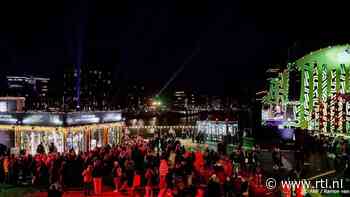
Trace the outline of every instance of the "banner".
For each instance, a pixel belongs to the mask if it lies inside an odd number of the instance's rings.
[[[313,95],[312,100],[312,104],[310,108],[314,109],[313,110],[312,120],[313,124],[313,129],[318,130],[319,130],[319,103],[318,86],[318,69],[317,64],[314,64],[313,71],[313,90],[312,88]]]
[[[304,116],[305,125],[303,125],[307,128],[309,128],[309,123],[311,119],[310,112],[309,103],[310,105],[310,79],[309,64],[306,64],[304,68],[304,100],[303,104]]]
[[[336,91],[337,81],[336,79],[337,75],[337,70],[335,69],[334,68],[331,72],[331,77],[330,96],[329,113],[330,120],[328,122],[330,128],[330,132],[334,132],[335,126],[334,128],[335,118],[335,113],[336,109],[335,107],[335,103],[337,99],[336,96]]]
[[[325,132],[327,131],[327,125],[328,117],[327,119],[328,111],[328,107],[327,103],[328,97],[328,74],[327,65],[323,64],[322,67],[321,71],[322,73],[322,85],[321,89],[322,94],[321,97],[322,109],[319,110],[322,110],[322,115],[320,118],[320,124],[322,124],[322,131]]]

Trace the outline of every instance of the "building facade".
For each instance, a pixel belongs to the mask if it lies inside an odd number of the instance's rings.
[[[25,97],[26,102],[25,105],[27,110],[46,110],[48,106],[48,98],[49,84],[50,78],[46,78],[33,76],[8,76],[6,77],[7,81],[7,93],[6,93],[8,96]]]
[[[173,95],[173,101],[172,108],[178,110],[194,110],[198,108],[198,100],[197,96],[194,92],[181,90],[179,91],[175,91]]]
[[[146,96],[145,87],[146,86],[134,83],[132,84],[126,85],[126,87],[124,87],[123,94],[124,96],[125,94],[123,101],[123,107],[128,110],[131,111],[135,112],[136,111],[144,111],[146,108],[147,104],[147,100],[148,100]]]
[[[25,98],[23,97],[0,97],[0,113],[9,112],[23,112],[25,108]]]
[[[205,120],[207,121],[197,121],[196,123],[197,133],[200,133],[205,135],[206,141],[210,141],[219,142],[223,140],[225,136],[236,136],[238,133],[239,128],[238,121],[209,121]]]
[[[115,104],[113,101],[113,88],[112,79],[113,81],[112,73],[112,69],[110,66],[100,65],[85,65],[81,66],[80,71],[80,79],[77,68],[73,65],[70,66],[66,66],[64,73],[64,104],[65,110],[75,110],[79,106],[80,110],[84,111],[89,110],[105,110],[114,109]],[[81,81],[78,88],[78,80]],[[80,89],[78,92],[79,87]]]

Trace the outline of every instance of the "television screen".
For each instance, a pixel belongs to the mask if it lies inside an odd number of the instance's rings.
[[[262,111],[262,119],[263,121],[270,120],[283,120],[285,117],[285,113],[283,109],[282,105],[264,105]]]

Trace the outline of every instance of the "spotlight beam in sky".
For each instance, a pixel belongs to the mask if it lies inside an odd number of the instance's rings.
[[[198,43],[196,47],[193,51],[190,56],[189,55],[181,65],[171,77],[165,84],[158,93],[157,95],[156,93],[156,97],[159,97],[162,93],[171,83],[184,69],[186,65],[190,63],[195,56],[200,52],[200,44]]]

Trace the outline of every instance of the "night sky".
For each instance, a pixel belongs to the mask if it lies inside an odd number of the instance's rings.
[[[265,1],[214,1],[196,0],[128,1],[124,0],[112,1],[82,1],[66,0],[64,1],[25,1],[0,6],[1,27],[0,36],[0,59],[1,75],[28,73],[55,78],[65,65],[79,62],[86,63],[97,63],[113,65],[116,79],[127,83],[135,82],[144,83],[157,93],[191,54],[195,53],[192,59],[185,65],[183,70],[169,86],[169,90],[173,89],[190,88],[198,92],[210,94],[243,95],[252,94],[264,87],[264,72],[270,65],[283,64],[287,61],[289,47],[296,46],[291,50],[290,57],[300,57],[303,53],[332,44],[342,43],[349,40],[350,34],[343,22],[349,24],[347,11],[328,4],[318,7],[314,4],[289,4],[284,1],[269,3]]]

